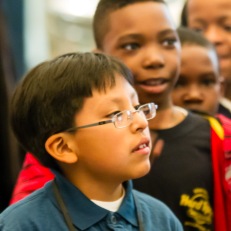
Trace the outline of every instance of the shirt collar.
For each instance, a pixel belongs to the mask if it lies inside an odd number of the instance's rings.
[[[118,211],[116,212],[119,214],[130,223],[134,225],[134,226],[138,226],[137,216],[136,209],[133,196],[132,189],[132,182],[130,181],[128,181],[123,184],[123,185],[125,189],[126,193],[123,201]]]
[[[78,227],[83,230],[88,228],[92,226],[98,222],[106,216],[110,211],[100,207],[87,198],[82,192],[65,178],[58,172],[54,171],[59,189],[72,221],[76,227]],[[133,225],[138,226],[136,211],[134,200],[132,192],[132,183],[133,182],[129,181],[124,183],[126,193],[122,203],[117,213]],[[55,199],[53,196],[52,198],[54,201]]]

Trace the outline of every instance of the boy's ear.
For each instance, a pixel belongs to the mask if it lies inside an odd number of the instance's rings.
[[[58,133],[51,136],[46,140],[45,145],[46,150],[52,157],[61,162],[69,164],[73,164],[73,163],[77,162],[78,159],[75,146],[73,144],[73,138],[71,138],[69,134],[62,133]]]

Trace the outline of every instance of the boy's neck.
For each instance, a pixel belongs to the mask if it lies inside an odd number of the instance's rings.
[[[173,128],[184,120],[188,113],[185,109],[175,106],[171,105],[173,106],[167,107],[169,108],[161,109],[161,108],[157,110],[157,114],[155,118],[149,121],[149,128],[155,130],[159,130]]]
[[[87,197],[91,200],[106,201],[110,202],[111,201],[115,201],[119,199],[122,196],[124,188],[122,183],[118,183],[106,182],[101,179],[102,180],[96,181],[96,180],[91,178],[91,179],[83,177],[81,177],[76,167],[75,166],[76,169],[74,175],[72,170],[70,173],[68,168],[65,171],[65,175],[68,180],[74,185]],[[78,175],[78,178],[73,177]]]
[[[115,201],[119,199],[123,194],[123,186],[121,183],[118,187],[112,188],[108,187],[102,184],[103,185],[99,187],[99,186],[94,187],[90,186],[89,190],[85,190],[84,194],[90,199],[93,200],[109,202]]]
[[[125,195],[125,191],[123,188],[122,192],[121,197],[118,199],[114,201],[107,201],[91,200],[91,201],[99,206],[104,208],[112,212],[114,212],[118,211],[119,208]]]

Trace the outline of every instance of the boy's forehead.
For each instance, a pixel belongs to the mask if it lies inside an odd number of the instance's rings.
[[[120,103],[125,99],[133,100],[137,100],[138,99],[138,95],[136,91],[132,85],[120,74],[116,74],[115,77],[115,86],[107,85],[105,91],[100,91],[96,89],[93,89],[92,94],[93,92],[93,98],[95,98],[98,102],[102,102],[102,104],[109,105],[106,103],[112,103],[112,102],[116,103]]]
[[[182,64],[190,62],[189,64],[191,65],[195,65],[195,62],[204,63],[206,59],[206,68],[212,67],[213,70],[217,77],[219,76],[219,61],[215,49],[209,48],[210,47],[205,47],[195,44],[184,44],[182,47]],[[186,58],[186,62],[184,58],[188,56],[190,60],[188,60]]]
[[[231,6],[231,1],[229,0],[202,0],[204,1],[198,0],[188,0],[187,7],[189,11],[188,10],[188,14],[195,13],[206,10],[206,9],[210,9],[210,7],[214,9],[218,14],[224,14],[230,10]],[[210,16],[205,14],[204,16],[206,17]]]
[[[129,21],[134,18],[134,19],[138,18],[139,20],[137,21],[141,22],[145,20],[144,16],[147,14],[152,14],[157,16],[161,16],[172,24],[173,22],[170,11],[169,10],[166,4],[160,2],[150,1],[145,1],[143,2],[136,2],[117,9],[109,13],[109,17],[111,20],[114,19],[120,19],[116,17],[119,15],[124,18],[122,19],[128,21]],[[155,25],[158,26],[158,22],[154,22]],[[139,16],[137,17],[134,16]]]
[[[188,3],[186,4],[192,4],[197,5],[201,4],[206,5],[210,4],[208,5],[214,5],[219,4],[217,5],[225,6],[230,5],[231,1],[230,3],[230,0],[202,0],[204,1],[198,0],[188,0]]]
[[[164,3],[150,1],[144,2],[139,2],[128,5],[122,8],[116,10],[110,13],[108,17],[108,22],[107,31],[105,37],[110,33],[114,36],[118,36],[122,33],[139,31],[146,25],[150,25],[150,30],[157,32],[163,30],[169,29],[170,28],[174,30],[176,29],[172,16],[168,8]]]

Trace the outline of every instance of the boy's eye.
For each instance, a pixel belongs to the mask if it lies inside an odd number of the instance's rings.
[[[125,44],[121,47],[124,49],[130,51],[138,49],[140,46],[138,43],[127,43],[129,44]]]
[[[111,118],[117,114],[123,112],[121,111],[131,110],[129,109],[124,109],[122,110],[118,110],[111,113],[106,116],[107,118]],[[137,105],[132,107],[135,108],[132,110],[137,110],[140,106],[140,104],[135,104]]]
[[[134,109],[137,110],[138,110],[138,108],[142,105],[138,104],[135,106],[134,105]]]
[[[180,41],[176,38],[168,38],[164,40],[163,43],[164,46],[171,46],[172,47],[173,46],[178,42]]]
[[[231,25],[224,25],[224,29],[229,32],[231,32]]]
[[[201,80],[201,83],[206,86],[211,86],[216,84],[216,83],[215,79],[208,78],[206,79]]]
[[[203,26],[193,26],[190,28],[197,32],[203,33],[204,29]]]
[[[181,79],[179,78],[175,85],[175,88],[182,87],[186,86],[187,85],[187,81],[185,79]]]
[[[114,118],[112,117],[119,113],[122,111],[115,111],[111,113],[106,116],[108,118]]]
[[[203,33],[203,29],[201,28],[194,28],[195,31],[201,33]]]

